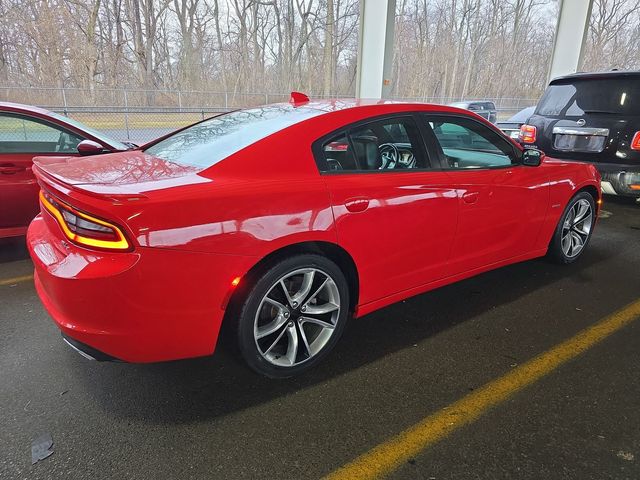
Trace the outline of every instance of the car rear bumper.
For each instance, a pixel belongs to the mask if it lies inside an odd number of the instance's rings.
[[[213,353],[223,318],[225,305],[232,292],[231,280],[245,273],[255,260],[251,257],[186,252],[168,249],[138,248],[132,252],[97,252],[79,247],[66,241],[60,232],[49,227],[42,217],[38,215],[29,228],[27,241],[35,268],[35,287],[45,307],[71,346],[97,359],[116,359],[129,362],[153,362],[208,355]]]
[[[602,193],[606,194],[635,197],[640,197],[640,166],[614,163],[594,162],[586,162],[593,164],[598,170],[602,178]],[[556,158],[560,158],[564,161],[585,161],[575,158],[567,159],[560,155],[552,155]],[[636,186],[635,190],[632,186]]]
[[[602,187],[603,193],[627,196],[633,196],[640,197],[640,166],[633,166],[618,164],[600,164],[595,164],[602,176]]]

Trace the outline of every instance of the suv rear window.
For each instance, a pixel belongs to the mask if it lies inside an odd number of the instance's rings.
[[[640,83],[635,76],[627,78],[605,78],[565,81],[549,85],[539,103],[535,113],[544,116],[582,116],[586,114],[598,114],[637,115],[640,110]]]

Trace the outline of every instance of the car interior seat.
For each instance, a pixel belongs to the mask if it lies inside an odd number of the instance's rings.
[[[377,170],[383,165],[382,160],[378,146],[376,137],[370,136],[355,136],[351,138],[360,168],[368,170]]]

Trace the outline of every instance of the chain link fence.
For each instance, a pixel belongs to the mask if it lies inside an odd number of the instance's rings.
[[[288,101],[290,93],[252,93],[162,90],[112,89],[49,88],[27,87],[0,87],[0,101],[36,105],[68,116],[121,141],[131,141],[138,144],[142,144],[176,129],[231,110],[273,103]],[[499,97],[478,99],[496,103],[499,119],[507,118],[521,109],[535,104],[537,99]],[[398,97],[393,100],[412,101],[445,104],[464,100],[458,97]],[[332,97],[353,97],[352,93]],[[323,96],[310,94],[311,98],[323,98]],[[472,101],[477,99],[465,98],[464,101]]]

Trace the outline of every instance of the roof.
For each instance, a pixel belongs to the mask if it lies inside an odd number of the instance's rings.
[[[560,83],[564,81],[579,79],[593,79],[616,78],[636,77],[640,80],[640,70],[633,71],[629,70],[610,70],[612,71],[596,72],[579,72],[572,74],[555,78],[551,80],[550,84]]]
[[[380,105],[405,105],[407,104],[428,105],[421,102],[413,102],[397,100],[364,99],[346,98],[336,98],[334,99],[312,99],[308,102],[297,104],[296,105],[323,111],[327,113],[337,111],[361,107],[366,107]],[[274,104],[278,106],[282,104]]]
[[[7,111],[18,111],[25,112],[34,113],[42,115],[50,115],[51,112],[43,108],[38,107],[30,105],[8,102],[0,102],[0,110]]]

